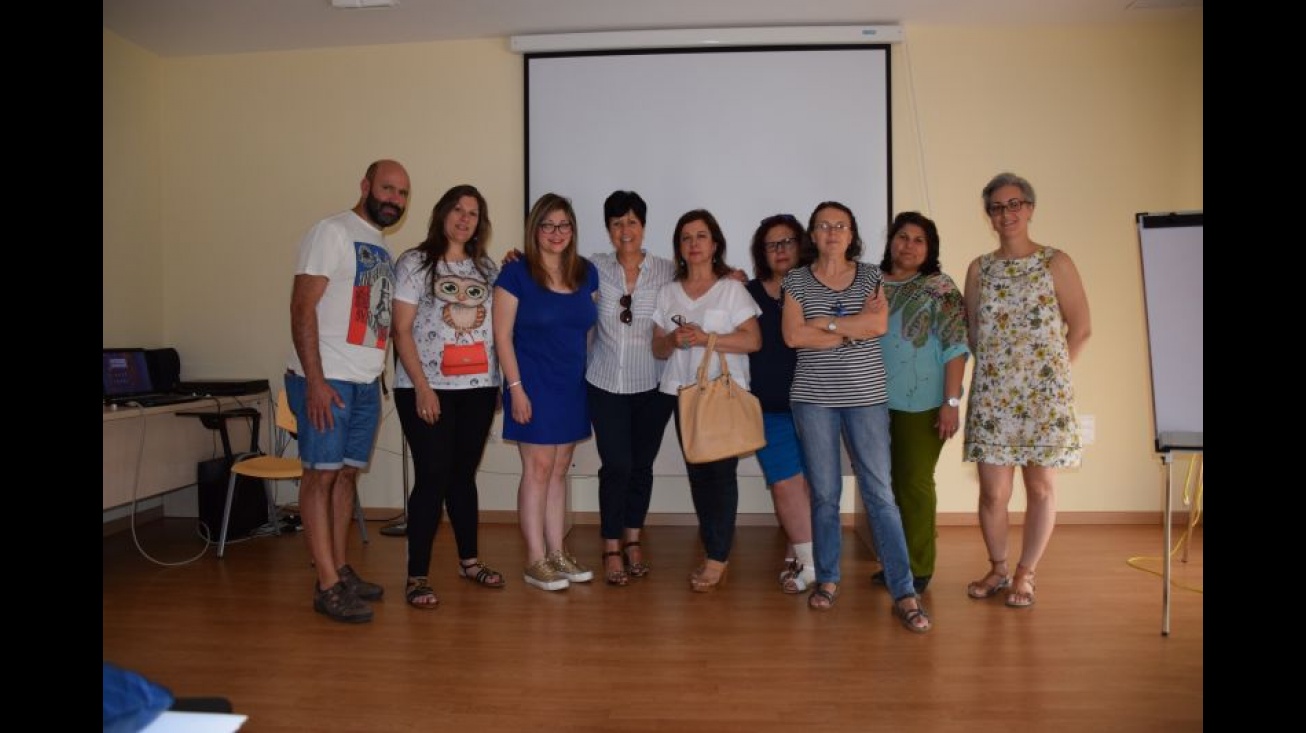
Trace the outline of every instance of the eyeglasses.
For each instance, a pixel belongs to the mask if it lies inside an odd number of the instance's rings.
[[[1033,205],[1034,202],[1025,200],[1015,199],[1011,199],[1004,203],[995,203],[991,204],[986,207],[987,211],[990,216],[997,216],[1003,213],[1004,211],[1014,213],[1018,212],[1023,207],[1027,205]]]
[[[619,313],[619,320],[624,324],[628,325],[632,323],[633,315],[631,308],[632,302],[632,295],[628,293],[622,296],[619,301],[620,307],[624,309]]]
[[[783,239],[772,242],[764,242],[764,250],[767,252],[776,252],[785,249],[794,248],[797,244],[797,239],[794,237],[788,237]]]
[[[544,222],[539,225],[539,230],[546,234],[552,234],[556,231],[563,234],[567,234],[571,233],[573,226],[571,222],[551,223],[553,222]]]
[[[835,231],[836,232],[842,232],[850,229],[850,224],[843,222],[838,222],[822,221],[817,223],[815,228],[823,232]]]

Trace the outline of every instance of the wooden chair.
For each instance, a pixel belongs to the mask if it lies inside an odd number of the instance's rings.
[[[290,440],[297,439],[297,420],[289,405],[285,390],[278,393],[275,413],[273,441],[275,455],[267,455],[257,450],[237,455],[230,470],[230,478],[226,495],[217,553],[219,559],[224,555],[231,509],[238,475],[263,479],[269,507],[269,519],[273,526],[277,526],[276,508],[272,493],[267,486],[267,481],[284,480],[298,481],[303,476],[303,466],[299,457],[286,457],[282,455]],[[369,542],[361,501],[355,490],[354,512],[363,543]]]

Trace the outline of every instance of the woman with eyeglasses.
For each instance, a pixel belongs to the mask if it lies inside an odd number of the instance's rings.
[[[811,487],[816,589],[808,596],[809,609],[832,610],[839,595],[842,530],[840,511],[842,487],[840,444],[846,445],[875,546],[893,600],[892,611],[906,629],[922,634],[933,626],[914,587],[900,513],[891,488],[887,381],[879,341],[888,329],[888,303],[881,290],[882,272],[877,266],[859,261],[862,243],[853,212],[843,203],[828,201],[817,205],[810,217],[807,229],[817,252],[812,264],[789,271],[783,282],[785,297],[781,326],[786,343],[798,351],[790,399]]]
[[[797,357],[795,350],[785,344],[781,328],[781,318],[784,295],[782,283],[784,277],[792,268],[809,264],[814,254],[802,224],[790,214],[777,214],[763,219],[753,234],[751,250],[755,277],[745,286],[761,310],[758,320],[762,339],[761,348],[749,355],[751,388],[762,404],[766,445],[755,453],[771,494],[774,513],[787,538],[787,552],[779,580],[783,593],[801,594],[816,580],[812,544],[810,490],[794,424],[789,395]]]
[[[1067,253],[1032,241],[1028,231],[1037,198],[1028,180],[1009,172],[994,176],[982,190],[982,203],[999,243],[997,250],[977,257],[968,268],[964,292],[970,347],[975,356],[965,427],[964,460],[976,462],[980,485],[978,516],[991,567],[984,577],[967,585],[970,598],[987,599],[1006,591],[1005,605],[1025,608],[1035,603],[1035,572],[1055,527],[1054,469],[1079,466],[1082,448],[1070,369],[1091,333],[1088,301],[1075,265]],[[1013,577],[1008,563],[1009,505],[1016,466],[1020,467],[1027,498],[1021,549]]]
[[[503,440],[517,442],[522,468],[518,492],[518,514],[527,554],[524,582],[542,590],[555,591],[592,579],[593,572],[576,561],[564,546],[567,475],[576,443],[591,435],[587,405],[585,371],[588,333],[598,317],[594,298],[599,286],[596,268],[578,253],[573,205],[565,198],[549,192],[535,201],[526,220],[523,257],[503,266],[493,292],[493,334],[503,376]]]
[[[641,545],[641,534],[650,504],[654,465],[673,406],[659,396],[658,385],[666,361],[655,357],[650,345],[653,337],[653,313],[658,291],[675,277],[675,266],[671,260],[651,254],[644,247],[647,204],[637,192],[617,190],[604,201],[605,224],[614,251],[596,254],[591,258],[599,276],[598,319],[591,344],[586,377],[590,412],[599,458],[599,501],[605,581],[617,587],[651,572]]]
[[[889,304],[888,331],[880,340],[887,376],[890,427],[892,488],[900,511],[916,592],[924,592],[935,570],[937,497],[935,471],[944,444],[957,433],[965,367],[968,356],[965,311],[961,290],[940,267],[940,239],[936,223],[916,211],[898,213],[891,224],[880,266],[884,276],[884,292]],[[883,584],[886,576],[882,570],[871,577],[873,582]]]
[[[668,360],[659,385],[662,399],[670,406],[677,418],[677,435],[680,436],[677,397],[680,387],[697,382],[697,373],[711,333],[716,335],[715,350],[725,356],[732,379],[745,389],[749,388],[749,363],[747,355],[762,346],[757,317],[760,310],[742,283],[732,276],[734,269],[726,263],[726,240],[714,215],[698,208],[681,215],[673,231],[673,249],[676,259],[675,279],[659,290],[653,317],[652,351],[657,358]],[[737,456],[705,463],[686,463],[692,498],[698,520],[704,560],[689,576],[690,588],[697,593],[715,590],[724,580],[735,531],[738,503]],[[721,375],[720,360],[712,359],[707,376],[710,380]]]

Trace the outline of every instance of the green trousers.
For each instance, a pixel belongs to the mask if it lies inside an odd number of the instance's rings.
[[[939,408],[919,412],[903,412],[890,410],[891,464],[892,489],[900,510],[913,577],[930,577],[934,572],[937,552],[936,539],[936,516],[937,498],[935,478],[935,469],[945,441],[939,437],[936,424]]]

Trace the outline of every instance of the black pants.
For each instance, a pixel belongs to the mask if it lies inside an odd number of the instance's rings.
[[[706,463],[692,463],[686,460],[687,473],[690,484],[692,498],[699,524],[700,538],[707,558],[725,563],[729,558],[735,532],[739,497],[737,475],[738,457],[732,457]],[[672,406],[675,414],[678,443],[684,445],[680,432],[678,401],[675,396],[662,395]]]
[[[497,391],[493,386],[461,390],[437,390],[441,411],[440,418],[432,426],[417,416],[415,390],[411,388],[395,388],[395,404],[414,465],[415,479],[408,502],[407,535],[407,573],[411,578],[428,576],[433,542],[443,513],[446,507],[454,533],[460,560],[478,557],[479,498],[475,478],[493,420]]]
[[[666,425],[675,404],[655,390],[631,394],[616,394],[588,385],[588,402],[597,448],[601,463],[599,471],[599,498],[602,539],[621,540],[623,528],[642,529],[650,505],[653,482],[653,465],[662,443]]]

